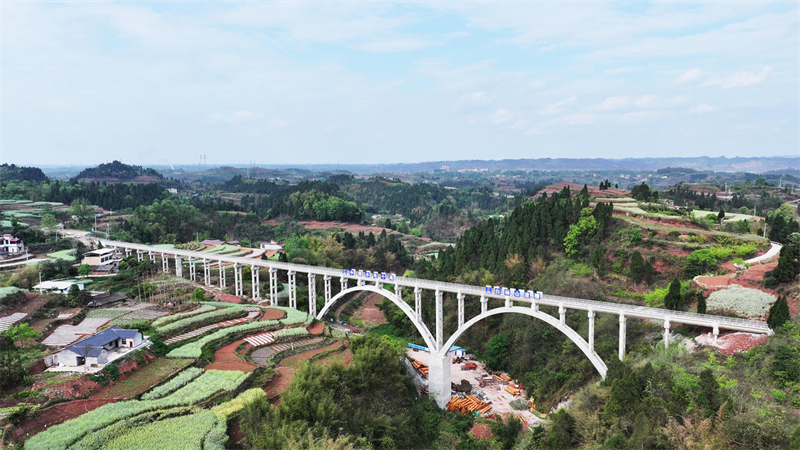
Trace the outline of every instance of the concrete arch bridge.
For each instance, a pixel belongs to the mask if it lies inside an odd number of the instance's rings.
[[[289,307],[297,308],[297,274],[304,274],[308,278],[309,297],[308,312],[321,320],[338,300],[351,293],[365,291],[380,294],[400,308],[409,318],[431,351],[429,370],[429,390],[441,407],[450,400],[450,358],[447,352],[471,326],[490,316],[501,314],[522,314],[544,321],[560,331],[579,347],[604,379],[608,367],[594,349],[594,325],[597,314],[609,314],[618,316],[619,324],[618,358],[623,359],[626,345],[626,323],[628,318],[649,319],[663,324],[665,347],[672,324],[690,324],[711,328],[715,337],[723,330],[765,334],[772,334],[772,330],[762,321],[736,318],[558,296],[499,287],[467,285],[404,277],[369,271],[312,266],[160,247],[101,239],[98,243],[129,255],[135,253],[138,259],[161,259],[163,272],[171,272],[171,259],[176,275],[183,276],[184,266],[188,266],[189,280],[198,281],[197,267],[202,265],[204,285],[212,286],[211,269],[219,271],[218,283],[220,288],[226,288],[226,268],[233,266],[235,294],[241,297],[244,293],[243,267],[250,267],[252,298],[261,300],[259,289],[261,268],[269,269],[269,293],[265,301],[272,305],[278,305],[278,288],[277,275],[279,271],[287,271],[289,284]],[[444,327],[443,296],[446,292],[457,297],[458,329],[445,340]],[[589,323],[588,335],[584,337],[566,324],[566,310],[580,310],[587,312]],[[422,319],[422,293],[426,290],[434,292],[435,322],[432,332]],[[316,302],[316,276],[323,278],[325,306],[318,312]],[[465,318],[465,303],[469,302],[480,301],[480,314],[470,318]],[[403,299],[403,287],[414,293],[413,307]],[[558,317],[540,310],[540,306],[558,307]],[[489,308],[489,299],[502,300],[502,306]],[[332,286],[334,278],[338,278],[339,290],[334,296]],[[387,284],[393,286],[392,290],[386,289]]]

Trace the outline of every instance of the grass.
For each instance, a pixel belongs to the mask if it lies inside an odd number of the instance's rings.
[[[192,359],[174,359],[160,358],[135,372],[131,377],[108,389],[103,392],[102,397],[107,398],[132,398],[149,389],[174,373],[193,363]]]
[[[62,259],[68,261],[75,261],[74,253],[74,249],[68,249],[46,254],[47,256],[53,259]]]

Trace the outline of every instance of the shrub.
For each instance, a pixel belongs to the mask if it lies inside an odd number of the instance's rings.
[[[277,331],[274,335],[275,338],[293,337],[298,336],[308,335],[308,330],[304,328],[287,328],[289,329],[284,329]]]
[[[729,310],[750,317],[762,317],[767,313],[768,309],[775,301],[775,297],[769,294],[756,289],[746,288],[734,285],[726,289],[719,290],[710,294],[707,300],[707,308],[710,310]]]

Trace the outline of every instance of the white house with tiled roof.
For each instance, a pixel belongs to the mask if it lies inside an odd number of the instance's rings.
[[[24,243],[21,239],[17,238],[10,234],[3,234],[0,240],[0,254],[6,254],[10,255],[21,254],[25,252],[25,247]]]

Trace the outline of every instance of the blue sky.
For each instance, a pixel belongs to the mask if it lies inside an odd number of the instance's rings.
[[[800,133],[799,12],[796,2],[444,2],[413,3],[367,2],[65,2],[3,1],[2,6],[2,93],[0,97],[2,161],[23,164],[93,164],[117,159],[136,164],[196,164],[205,153],[208,163],[302,164],[307,163],[379,163],[441,160],[564,157],[747,156],[798,155]]]

